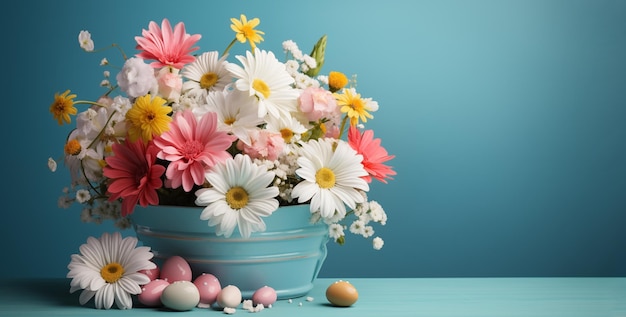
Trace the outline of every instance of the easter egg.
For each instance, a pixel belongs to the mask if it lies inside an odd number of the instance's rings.
[[[164,290],[170,283],[164,280],[160,279],[154,279],[147,284],[142,286],[142,292],[136,296],[139,302],[146,306],[151,307],[157,307],[162,306],[161,300],[160,298]]]
[[[252,300],[255,306],[256,305],[261,304],[266,307],[270,305],[275,303],[277,299],[277,295],[276,291],[272,288],[268,286],[264,286],[255,291],[252,296]]]
[[[221,285],[219,281],[215,276],[211,274],[204,273],[199,276],[195,278],[193,282],[198,289],[200,296],[200,301],[197,307],[205,308],[209,307],[217,301],[217,297],[221,290]]]
[[[346,281],[340,280],[333,283],[327,288],[326,293],[326,298],[332,305],[342,307],[347,307],[353,305],[358,299],[358,293],[355,287],[350,283]]]
[[[199,302],[200,296],[198,289],[192,282],[180,280],[170,283],[163,291],[160,298],[163,305],[164,306],[170,309],[178,311],[187,311],[193,309]]]
[[[239,288],[233,285],[228,285],[222,289],[219,293],[217,297],[217,302],[220,307],[225,308],[235,308],[241,303],[242,299],[242,294]]]
[[[139,273],[142,273],[146,275],[150,278],[151,281],[159,278],[160,270],[158,266],[152,269],[148,269],[140,270]]]
[[[192,278],[192,272],[191,268],[189,264],[185,259],[180,256],[171,256],[164,261],[161,267],[160,272],[160,278],[172,283],[176,281],[187,281],[191,282]]]

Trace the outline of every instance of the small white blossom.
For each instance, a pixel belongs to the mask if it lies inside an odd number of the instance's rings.
[[[109,78],[110,76],[110,71],[105,71],[104,70],[103,75],[105,78]]]
[[[297,50],[298,48],[297,44],[292,40],[287,40],[282,43],[282,46],[285,53],[289,53],[293,51],[293,50]]]
[[[374,234],[374,230],[372,226],[365,226],[363,230],[362,236],[365,238],[369,238],[370,237]]]
[[[91,195],[89,191],[85,189],[81,189],[76,192],[76,199],[80,204],[87,202],[90,198],[91,200]]]
[[[57,202],[57,206],[60,208],[66,209],[70,207],[70,206],[73,201],[69,196],[60,196]]]
[[[320,82],[324,84],[324,85],[328,85],[328,76],[324,75],[318,75],[316,79]]]
[[[317,66],[317,61],[312,57],[308,55],[304,55],[303,58],[304,64],[305,64],[310,68],[316,68]]]
[[[89,52],[93,51],[94,47],[94,43],[92,39],[91,38],[91,33],[85,30],[82,30],[79,34],[78,38],[79,42],[81,48],[86,51]]]
[[[356,220],[351,224],[350,228],[350,232],[354,234],[363,235],[365,231],[364,232],[365,229],[364,222],[360,220]]]
[[[107,58],[103,58],[100,63],[100,66],[103,66],[108,65],[108,61]]]
[[[104,79],[104,80],[101,81],[100,84],[101,87],[106,87],[110,86],[110,84],[109,80]]]
[[[378,237],[377,237],[372,240],[373,244],[373,248],[376,250],[379,250],[383,248],[384,242],[382,238]]]
[[[370,210],[369,215],[373,221],[378,222],[379,222],[383,225],[385,225],[387,218],[385,211],[379,203],[375,201],[371,201],[369,204],[369,208]]]
[[[343,227],[342,225],[335,223],[329,225],[329,236],[334,239],[336,240],[343,236],[344,236]]]

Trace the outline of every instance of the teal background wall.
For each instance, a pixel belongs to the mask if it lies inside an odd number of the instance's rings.
[[[626,276],[626,1],[592,0],[360,1],[356,0],[300,2],[296,1],[70,1],[13,2],[14,9],[3,11],[2,85],[3,89],[2,156],[2,215],[0,277],[21,276],[64,277],[71,255],[88,237],[115,230],[111,224],[81,224],[78,209],[57,209],[57,199],[70,180],[63,166],[54,174],[47,169],[47,157],[60,157],[65,133],[47,112],[54,93],[70,89],[84,99],[98,97],[101,69],[96,66],[101,58],[116,56],[115,51],[89,55],[78,47],[77,36],[80,30],[90,30],[97,47],[117,43],[133,55],[135,36],[152,21],[167,17],[174,23],[185,21],[189,33],[201,33],[200,50],[223,50],[232,38],[228,20],[241,14],[262,19],[259,28],[266,33],[262,48],[280,52],[282,40],[293,39],[306,51],[323,34],[329,35],[324,71],[335,70],[358,75],[359,92],[375,99],[381,107],[369,125],[396,159],[391,162],[399,175],[387,185],[374,183],[371,197],[383,205],[389,217],[388,225],[375,229],[385,240],[385,248],[374,252],[369,242],[354,236],[342,247],[329,243],[329,254],[320,276],[329,277],[554,276]],[[233,53],[242,53],[246,46],[241,44]]]

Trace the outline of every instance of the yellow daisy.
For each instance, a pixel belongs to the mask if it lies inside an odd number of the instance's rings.
[[[371,119],[374,117],[368,112],[373,112],[378,110],[378,103],[368,98],[361,98],[361,95],[357,93],[354,88],[344,88],[341,94],[337,93],[334,93],[338,105],[342,113],[346,113],[350,121],[351,126],[355,126],[359,123],[359,119],[363,122],[367,122],[367,118]]]
[[[66,90],[63,94],[56,93],[54,102],[50,105],[50,111],[53,115],[54,119],[57,120],[59,125],[63,125],[63,122],[67,123],[71,123],[70,115],[76,115],[78,111],[74,104],[73,100],[77,96],[74,94],[70,94],[70,90]]]
[[[128,129],[128,133],[131,141],[133,142],[140,138],[147,142],[160,135],[164,132],[169,130],[169,123],[173,120],[168,114],[172,112],[172,107],[164,105],[168,102],[159,96],[153,97],[149,94],[137,98],[131,109],[126,114],[126,119],[129,124]]]
[[[240,19],[231,18],[231,28],[236,34],[236,38],[239,42],[244,43],[249,40],[253,52],[257,44],[264,40],[261,35],[266,34],[262,31],[253,29],[260,24],[260,18],[255,18],[248,21],[245,15],[241,14]]]

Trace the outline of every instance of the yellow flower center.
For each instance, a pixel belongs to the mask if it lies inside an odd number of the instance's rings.
[[[364,107],[364,103],[361,98],[355,98],[354,100],[353,98],[351,105],[350,103],[350,107],[360,114],[364,111],[365,105]]]
[[[81,148],[82,148],[78,140],[72,139],[67,142],[64,147],[64,150],[67,155],[77,155],[81,152]]]
[[[334,173],[331,169],[324,167],[317,171],[315,176],[316,180],[316,182],[321,188],[326,189],[333,187],[335,184],[335,175]]]
[[[255,36],[256,33],[253,27],[249,24],[244,24],[240,30],[243,34],[245,38],[250,39]]]
[[[218,80],[218,76],[216,73],[212,72],[207,72],[201,77],[200,82],[200,87],[204,89],[208,90],[216,84]]]
[[[248,194],[245,189],[239,186],[230,188],[226,194],[226,201],[232,209],[238,210],[246,206],[248,202],[249,198]]]
[[[270,95],[270,89],[269,87],[263,80],[259,79],[255,79],[252,84],[252,88],[256,91],[260,93],[265,97],[263,98],[268,98]]]
[[[102,268],[100,272],[101,275],[104,280],[109,283],[114,283],[120,279],[123,275],[124,273],[124,269],[121,264],[115,262],[111,262]]]
[[[290,129],[284,128],[280,130],[281,135],[285,142],[286,143],[290,143],[294,135],[293,131]]]
[[[225,120],[224,118],[224,123],[227,125],[231,125],[236,121],[235,118],[226,118]]]

